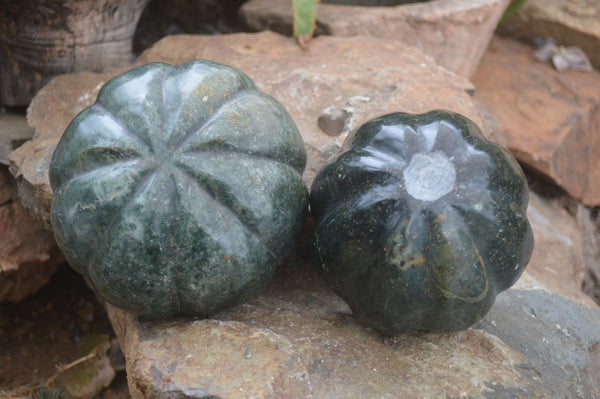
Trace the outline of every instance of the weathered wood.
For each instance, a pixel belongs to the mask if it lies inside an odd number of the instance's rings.
[[[137,22],[148,0],[26,0],[20,1],[0,0],[0,105],[27,105],[38,90],[54,76],[61,74],[87,70],[98,72],[127,65],[133,61],[131,49],[133,36]]]

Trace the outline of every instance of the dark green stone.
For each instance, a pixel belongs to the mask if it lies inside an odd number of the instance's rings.
[[[348,137],[340,154],[323,168],[314,181],[311,192],[311,210],[315,219],[316,228],[313,239],[324,275],[334,291],[347,302],[356,316],[365,323],[387,333],[426,331],[449,332],[465,329],[483,317],[491,307],[497,294],[514,284],[525,268],[533,249],[533,237],[526,215],[528,192],[526,181],[519,165],[505,149],[485,139],[475,124],[459,114],[438,110],[418,115],[394,113],[369,121]]]
[[[72,267],[88,277],[101,295],[112,304],[134,313],[156,318],[182,314],[204,316],[241,302],[258,293],[270,279],[277,263],[292,249],[305,222],[308,196],[301,176],[306,163],[306,152],[296,126],[284,108],[273,98],[256,90],[252,81],[243,73],[227,66],[199,59],[177,66],[157,62],[136,68],[108,81],[98,94],[97,102],[74,118],[67,128],[53,155],[49,177],[53,188],[52,223],[58,243]]]

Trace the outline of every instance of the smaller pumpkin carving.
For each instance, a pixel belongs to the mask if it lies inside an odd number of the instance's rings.
[[[88,277],[99,293],[112,304],[134,313],[156,318],[182,314],[206,316],[252,297],[269,281],[276,265],[292,248],[305,222],[308,204],[308,195],[301,176],[306,163],[306,153],[297,128],[285,109],[273,98],[256,90],[252,81],[243,73],[230,67],[205,60],[196,60],[177,66],[154,63],[135,68],[107,82],[99,92],[96,103],[76,116],[67,128],[53,155],[49,177],[53,188],[52,223],[57,241],[71,266]]]
[[[476,125],[460,114],[437,110],[422,114],[393,113],[367,122],[346,139],[341,153],[321,170],[313,182],[310,203],[316,227],[313,239],[323,273],[333,290],[347,302],[355,315],[365,323],[387,333],[425,332],[449,332],[465,329],[483,317],[491,307],[497,294],[514,284],[523,271],[532,253],[533,237],[526,215],[528,192],[526,181],[519,165],[505,149],[485,139]]]

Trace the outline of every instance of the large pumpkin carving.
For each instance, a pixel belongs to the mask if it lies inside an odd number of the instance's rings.
[[[444,111],[434,111],[419,115],[395,113],[369,121],[346,139],[342,153],[322,169],[312,185],[311,206],[316,226],[314,241],[322,270],[333,289],[345,300],[358,318],[384,332],[397,333],[420,331],[454,331],[466,328],[484,316],[493,304],[496,294],[510,287],[522,273],[529,259],[533,244],[533,236],[525,215],[528,198],[526,181],[515,159],[503,148],[485,139],[476,125],[461,115]]]
[[[291,250],[305,222],[308,198],[301,176],[306,162],[304,146],[296,127],[286,110],[271,97],[258,91],[247,75],[227,66],[198,59],[178,66],[154,63],[136,68],[107,82],[98,95],[96,103],[76,116],[66,130],[52,158],[50,176],[54,197],[52,205],[52,223],[57,240],[71,266],[88,277],[104,298],[122,309],[152,317],[162,317],[180,314],[206,316],[247,299],[258,292],[269,280],[277,262]]]

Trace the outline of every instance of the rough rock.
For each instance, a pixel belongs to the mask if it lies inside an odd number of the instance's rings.
[[[424,2],[383,7],[346,5],[319,3],[317,10],[316,33],[339,36],[371,35],[389,41],[400,40],[410,45],[417,46],[434,57],[438,64],[466,78],[471,77],[489,43],[498,21],[509,2],[508,0],[436,0]],[[291,2],[287,0],[250,0],[241,7],[239,16],[251,29],[258,30],[270,29],[286,35],[292,35],[292,13]]]
[[[32,138],[34,131],[27,125],[26,116],[10,113],[0,113],[0,164],[8,165],[9,163],[8,157],[11,152],[26,141],[30,140]]]
[[[560,296],[541,289],[524,290],[512,289],[498,297],[495,305],[485,318],[474,326],[475,330],[481,329],[500,340],[513,350],[523,355],[527,359],[514,366],[525,380],[538,382],[540,386],[535,389],[507,387],[492,383],[487,386],[488,391],[482,396],[492,398],[521,397],[525,398],[540,397],[563,398],[596,398],[600,393],[600,334],[598,328],[600,324],[600,311],[576,304]]]
[[[586,261],[586,270],[585,277],[582,283],[582,289],[585,293],[596,301],[600,305],[600,214],[594,209],[591,210],[579,204],[577,208],[577,219],[584,232],[584,253]]]
[[[568,46],[575,46],[581,48],[586,54],[595,68],[600,70],[600,23],[600,3],[595,0],[528,0],[515,16],[502,25],[500,31],[504,33],[508,33],[515,37],[531,39],[538,37],[556,39],[559,45]]]
[[[295,121],[306,143],[309,158],[304,177],[308,185],[329,155],[337,150],[348,132],[371,118],[394,111],[423,112],[436,108],[449,109],[463,114],[484,127],[489,118],[482,115],[466,92],[474,89],[470,82],[436,66],[432,60],[417,49],[398,42],[386,43],[371,37],[357,37],[351,42],[344,38],[326,37],[315,39],[309,51],[302,51],[293,40],[271,32],[256,34],[240,34],[217,36],[171,36],[159,42],[139,58],[137,64],[159,61],[175,64],[196,58],[205,58],[231,65],[247,73],[255,82],[258,88],[273,96],[284,105]],[[36,129],[36,139],[23,145],[11,154],[11,172],[17,177],[19,192],[26,207],[48,224],[52,194],[47,175],[48,167],[54,148],[68,123],[77,113],[94,102],[97,92],[106,81],[123,70],[103,74],[85,73],[57,77],[44,87],[33,100],[28,112],[28,123]],[[319,116],[332,110],[342,110],[346,116],[345,126],[338,136],[329,136],[318,127]],[[378,58],[379,65],[374,66],[372,60]],[[487,132],[498,132],[491,129],[483,129]]]
[[[264,398],[328,398],[355,397],[378,398],[417,397],[480,397],[490,383],[531,392],[536,385],[521,376],[515,366],[526,361],[525,357],[485,331],[469,330],[455,334],[437,335],[384,337],[358,323],[341,300],[319,286],[309,267],[303,261],[295,260],[282,269],[269,289],[257,299],[208,320],[178,321],[156,325],[137,320],[131,315],[109,306],[109,316],[122,343],[127,361],[131,395],[135,398],[180,397],[200,398],[204,397],[235,398],[259,397]]]
[[[542,244],[535,247],[532,263],[517,287],[501,295],[491,313],[475,327],[456,334],[434,334],[385,337],[362,325],[353,318],[346,305],[326,288],[311,265],[305,240],[279,270],[269,288],[255,299],[205,320],[181,319],[158,323],[144,320],[108,305],[108,314],[125,353],[130,391],[134,398],[184,397],[189,398],[220,397],[224,398],[447,397],[501,398],[508,397],[575,397],[592,398],[600,396],[598,381],[600,334],[600,311],[577,290],[578,280],[553,293],[559,279],[578,274],[581,245],[578,236],[571,237],[574,219],[564,212],[555,219],[553,203],[532,197],[533,227]],[[176,63],[199,56],[234,65],[248,73],[258,86],[281,101],[296,121],[309,150],[309,168],[304,177],[308,185],[329,152],[336,149],[348,131],[373,116],[394,110],[418,112],[433,108],[449,108],[470,116],[489,133],[490,128],[465,90],[472,88],[467,82],[433,65],[433,61],[413,48],[362,37],[351,43],[343,38],[322,37],[315,40],[307,53],[299,49],[293,41],[271,33],[209,37],[185,36],[166,38],[141,57],[140,62],[158,60]],[[110,75],[78,74],[56,79],[40,92],[30,107],[30,120],[40,137],[13,153],[12,161],[28,158],[29,166],[19,169],[23,180],[33,170],[47,170],[48,157],[70,118],[92,102],[99,87]],[[333,138],[317,126],[320,115],[340,109],[348,116],[343,132]],[[51,200],[52,192],[39,174],[44,199]],[[376,54],[385,58],[377,69],[368,62]],[[559,253],[564,260],[549,261]],[[547,227],[561,224],[560,230]],[[45,112],[51,105],[56,112]],[[547,250],[554,245],[557,252]]]
[[[543,282],[544,287],[552,291],[579,303],[594,307],[594,301],[581,290],[587,264],[586,256],[586,235],[577,217],[568,212],[560,199],[548,199],[534,193],[530,192],[527,216],[531,224],[535,239],[535,248],[527,268],[528,274],[537,280]]]
[[[600,107],[600,73],[595,71],[588,73],[573,71],[558,72],[549,64],[536,61],[532,55],[532,48],[511,39],[494,39],[472,81],[476,84],[475,98],[483,103],[497,118],[504,129],[507,146],[522,163],[548,176],[575,198],[590,206],[600,205]]]
[[[358,323],[339,300],[328,292],[315,290],[314,286],[284,286],[289,277],[278,276],[271,288],[258,299],[208,320],[178,321],[156,325],[137,320],[131,315],[114,308],[109,308],[109,315],[125,349],[131,393],[133,398],[180,397],[200,398],[211,397],[233,398],[262,397],[302,398],[369,397],[385,398],[408,397],[472,397],[476,398],[545,397],[593,398],[598,396],[598,356],[600,312],[575,303],[542,289],[514,289],[500,295],[488,316],[473,328],[454,334],[436,334],[384,337]],[[301,274],[302,270],[291,269],[288,273]]]
[[[156,324],[137,319],[132,315],[110,306],[107,311],[126,354],[132,397],[151,397],[186,395],[192,398],[209,397],[290,397],[472,397],[476,398],[539,397],[593,398],[598,395],[600,330],[600,312],[590,299],[581,293],[578,283],[582,260],[581,233],[576,230],[576,221],[560,205],[532,194],[529,214],[537,240],[532,259],[526,273],[515,288],[499,295],[491,312],[473,328],[456,334],[434,334],[385,337],[363,326],[352,317],[346,305],[329,291],[303,255],[295,255],[282,266],[270,287],[258,298],[207,320],[182,320]]]
[[[62,260],[52,233],[46,230],[41,222],[31,217],[19,201],[15,182],[6,167],[0,166],[0,302],[4,301],[19,302],[46,284]]]

